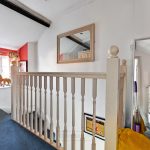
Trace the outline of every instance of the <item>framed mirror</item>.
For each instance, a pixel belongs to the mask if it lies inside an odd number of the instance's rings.
[[[72,63],[85,62],[89,62],[94,61],[95,57],[95,51],[94,47],[95,39],[95,24],[91,24],[86,26],[64,33],[61,34],[57,36],[57,63]]]

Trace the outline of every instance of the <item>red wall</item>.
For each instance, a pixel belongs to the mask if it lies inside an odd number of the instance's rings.
[[[16,51],[16,53],[20,53],[19,54],[20,61],[28,61],[28,43],[26,43],[26,44],[22,46],[22,47],[17,50],[19,51]],[[0,48],[0,55],[7,56],[9,56],[9,52],[15,52],[14,50],[10,49]]]
[[[19,52],[20,61],[27,61],[28,59],[28,43],[27,43],[24,45],[20,48],[19,47],[18,54]]]
[[[14,52],[14,50],[10,49],[0,48],[0,55],[7,56],[9,56],[9,52],[13,52],[12,51]]]

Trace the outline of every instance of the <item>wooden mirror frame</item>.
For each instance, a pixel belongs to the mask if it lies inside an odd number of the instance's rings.
[[[57,38],[57,62],[58,64],[67,63],[72,63],[87,62],[91,62],[95,60],[95,24],[92,24],[85,26],[77,29],[66,32],[58,35]],[[90,58],[80,59],[65,60],[61,60],[59,59],[60,55],[60,39],[67,36],[75,34],[82,32],[84,32],[85,31],[89,31],[90,33],[90,46],[91,56]]]

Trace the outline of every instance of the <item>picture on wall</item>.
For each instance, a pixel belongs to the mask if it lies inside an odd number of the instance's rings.
[[[96,130],[96,136],[94,136],[103,140],[105,140],[104,133],[104,131],[105,119],[98,117],[96,117],[96,127],[95,132]],[[93,115],[92,115],[85,113],[84,112],[85,124],[85,128],[84,132],[89,134],[92,135],[93,127]]]
[[[22,72],[28,72],[28,62],[26,61],[20,61],[19,64],[19,71]]]

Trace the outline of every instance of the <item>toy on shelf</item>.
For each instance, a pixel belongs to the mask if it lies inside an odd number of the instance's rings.
[[[11,79],[7,78],[3,78],[0,74],[0,86],[9,86],[11,83]]]

